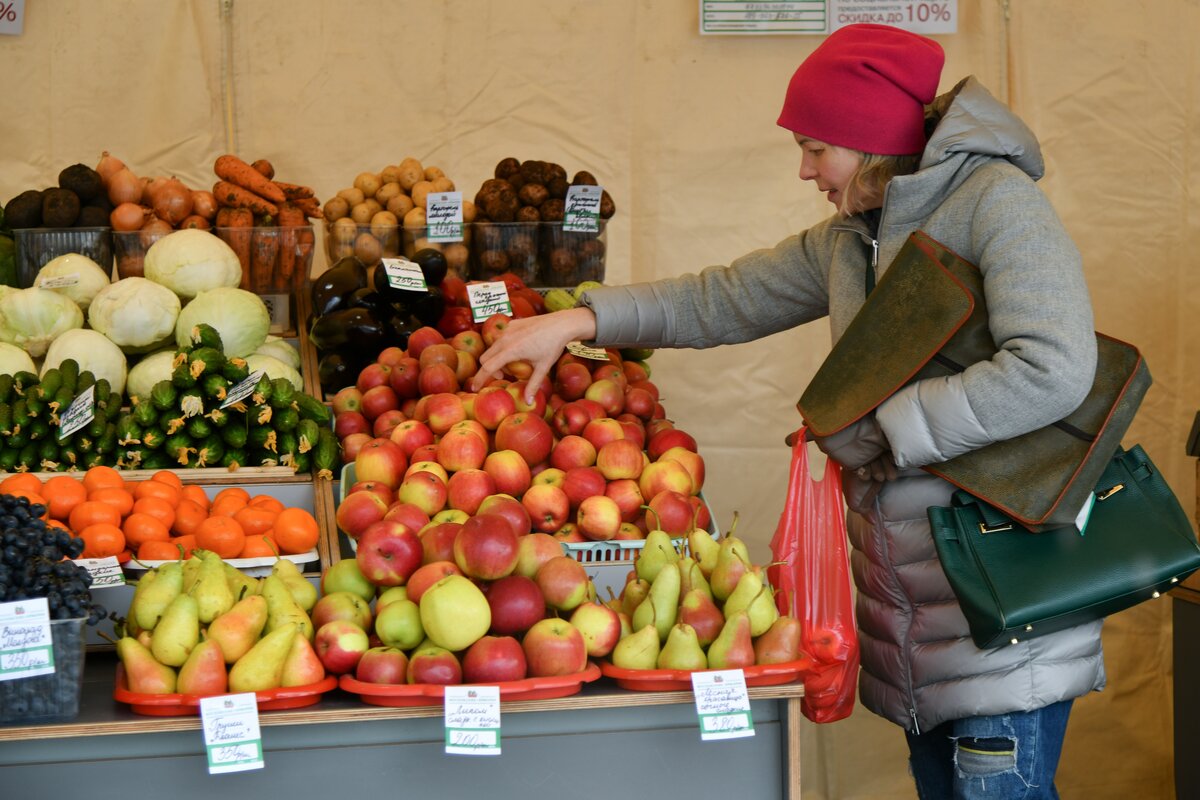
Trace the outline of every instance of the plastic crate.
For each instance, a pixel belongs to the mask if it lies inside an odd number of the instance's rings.
[[[16,255],[17,279],[19,288],[27,288],[32,286],[39,270],[56,257],[70,253],[78,253],[94,260],[106,274],[110,274],[113,266],[113,258],[111,228],[52,228],[18,229],[13,231]]]
[[[0,724],[63,721],[75,718],[78,714],[84,671],[86,618],[65,619],[50,622],[55,673],[0,682]]]
[[[631,564],[638,556],[645,545],[645,540],[610,540],[580,543],[564,542],[562,545],[567,554],[575,557],[577,561],[588,565]],[[686,537],[673,537],[671,541],[679,552],[684,555],[689,555],[688,541]],[[708,527],[709,534],[715,539],[719,539],[719,531],[714,520]]]

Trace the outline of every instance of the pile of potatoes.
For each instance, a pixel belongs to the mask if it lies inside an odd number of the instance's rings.
[[[362,172],[355,178],[352,186],[341,190],[323,205],[323,214],[327,223],[327,251],[331,263],[351,254],[368,266],[379,263],[382,258],[404,255],[410,259],[417,250],[433,248],[443,252],[449,269],[461,277],[467,274],[469,226],[464,226],[464,241],[455,243],[430,243],[426,237],[427,226],[425,215],[426,199],[429,194],[456,191],[455,183],[437,166],[425,166],[416,158],[406,157],[399,164],[387,166],[378,172]],[[474,202],[463,199],[463,223],[471,223],[477,214]]]

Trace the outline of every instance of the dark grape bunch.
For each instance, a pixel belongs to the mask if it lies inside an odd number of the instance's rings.
[[[0,603],[45,596],[52,620],[88,617],[88,625],[97,625],[106,615],[105,609],[92,601],[89,589],[93,577],[86,569],[70,560],[82,554],[84,543],[64,530],[49,526],[40,518],[46,510],[42,504],[30,504],[27,498],[0,494]]]

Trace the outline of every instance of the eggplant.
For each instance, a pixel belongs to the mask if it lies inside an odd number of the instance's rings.
[[[423,325],[419,321],[399,308],[392,318],[390,324],[392,339],[391,344],[402,349],[407,349],[409,335]]]
[[[381,321],[388,321],[395,313],[394,307],[384,295],[370,288],[362,288],[353,292],[347,301],[346,308],[364,308],[372,311],[377,319]]]
[[[445,303],[442,291],[436,287],[431,287],[427,294],[415,294],[411,300],[404,304],[404,308],[413,316],[417,318],[423,326],[435,327],[440,319],[444,310]]]
[[[311,289],[312,311],[319,317],[346,306],[349,299],[355,291],[368,287],[368,274],[365,264],[353,256],[346,256],[337,261],[333,266],[315,278]]]
[[[364,353],[371,357],[377,354],[387,343],[390,333],[386,320],[380,320],[370,308],[342,308],[316,319],[309,332],[310,341],[321,351],[334,351],[338,350]]]
[[[371,358],[360,358],[353,354],[340,351],[333,351],[322,356],[318,363],[318,375],[321,388],[326,394],[333,394],[345,387],[354,385],[360,372],[370,362]]]
[[[412,260],[420,266],[428,287],[439,287],[446,276],[448,271],[448,263],[442,251],[432,248],[423,248],[415,253]]]

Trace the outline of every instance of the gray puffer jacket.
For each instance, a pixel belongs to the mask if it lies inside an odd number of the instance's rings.
[[[1091,307],[1078,252],[1035,181],[1044,169],[1033,132],[971,77],[934,102],[931,113],[939,119],[916,173],[895,178],[887,188],[876,241],[860,218],[830,218],[770,249],[750,253],[730,265],[662,281],[589,291],[583,300],[596,312],[597,344],[700,348],[753,340],[828,315],[836,342],[865,300],[867,269],[881,275],[912,231],[920,229],[981,268],[996,356],[952,377],[916,382],[896,393],[869,418],[820,443],[845,468],[844,477],[862,659],[861,700],[872,711],[912,731],[926,730],[946,720],[1034,709],[1104,687],[1099,622],[984,652],[970,641],[967,624],[937,560],[925,511],[930,505],[948,505],[954,487],[918,468],[1042,427],[1069,414],[1086,396],[1096,367]],[[900,469],[900,477],[879,487],[856,477],[854,470],[889,450]]]

